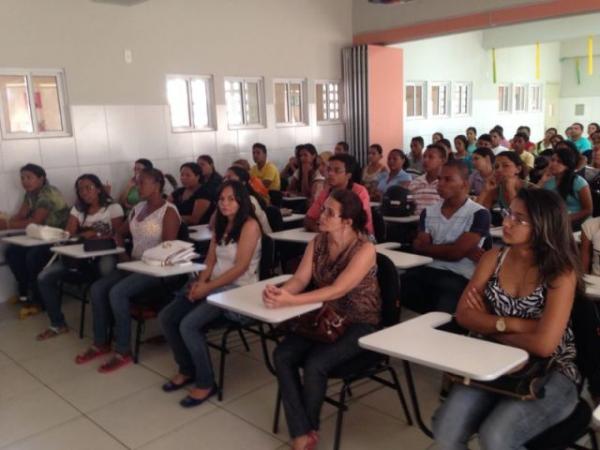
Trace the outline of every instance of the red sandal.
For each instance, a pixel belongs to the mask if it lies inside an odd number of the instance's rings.
[[[75,360],[76,364],[82,364],[86,363],[103,355],[107,354],[111,351],[109,347],[105,347],[101,348],[94,346],[92,346],[82,354],[76,356]]]
[[[115,353],[115,355],[108,361],[99,367],[98,372],[103,373],[109,373],[114,371],[131,363],[133,359],[131,355],[126,355]]]

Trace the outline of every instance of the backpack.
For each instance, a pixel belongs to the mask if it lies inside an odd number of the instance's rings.
[[[416,208],[412,194],[408,189],[401,186],[391,186],[385,193],[383,197],[381,208],[384,216],[401,217],[405,217],[413,215]]]

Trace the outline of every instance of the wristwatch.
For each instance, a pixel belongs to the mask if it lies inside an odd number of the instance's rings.
[[[497,319],[495,326],[496,330],[501,333],[505,332],[507,327],[505,319],[502,317],[501,317]]]

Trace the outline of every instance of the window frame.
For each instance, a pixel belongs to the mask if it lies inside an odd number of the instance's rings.
[[[525,83],[513,83],[512,88],[511,96],[512,96],[513,109],[513,113],[525,113],[529,112],[528,104],[529,98],[528,85]],[[517,94],[517,90],[519,90],[522,89],[523,95],[522,103],[523,107],[522,109],[518,109],[517,98],[516,99]]]
[[[540,113],[544,111],[543,85],[542,83],[533,83],[529,85],[529,112],[534,113]],[[538,97],[539,101],[539,108],[534,102],[534,98],[533,91],[539,89]]]
[[[226,93],[225,84],[227,82],[241,82],[241,99],[242,103],[241,107],[242,119],[242,124],[231,124],[229,121],[229,115],[227,101],[225,97],[225,106],[227,118],[227,126],[229,130],[248,129],[259,129],[266,128],[267,125],[266,116],[264,81],[264,77],[248,77],[226,76],[223,79],[223,92]],[[246,123],[245,98],[246,88],[244,83],[258,83],[258,106],[259,122],[250,124]]]
[[[428,90],[429,98],[427,103],[428,109],[430,108],[428,116],[433,119],[446,118],[450,117],[451,113],[451,108],[452,104],[451,99],[451,83],[446,81],[433,81],[429,83]],[[446,87],[445,110],[444,114],[433,114],[433,104],[429,102],[429,100],[433,101],[433,90],[436,86],[437,88]],[[438,110],[441,103],[438,102]]]
[[[338,119],[331,119],[319,120],[318,115],[318,108],[316,116],[317,125],[325,125],[344,124],[344,102],[343,85],[342,80],[324,79],[315,80],[314,84],[315,100],[315,104],[323,100],[318,98],[317,91],[319,85],[338,84],[338,106],[339,104]],[[329,109],[328,111],[327,111],[329,116]]]
[[[455,117],[471,117],[472,115],[473,84],[472,82],[452,82],[452,116]],[[457,92],[458,97],[456,102],[453,101],[454,99],[455,89],[459,89],[461,87],[465,89],[467,93],[466,104],[466,112],[461,112],[454,108],[460,108],[462,105],[462,100]]]
[[[165,91],[167,98],[167,104],[169,108],[169,125],[172,133],[200,132],[201,131],[214,131],[217,129],[215,105],[214,86],[214,77],[210,75],[171,74],[167,74],[165,88],[170,79],[182,79],[186,82],[188,102],[188,109],[190,120],[190,126],[186,127],[174,127],[172,121],[171,106],[169,102],[167,88]],[[204,127],[194,127],[193,103],[192,82],[199,79],[207,82],[206,94],[207,102],[208,125]]]
[[[513,91],[511,83],[498,83],[497,88],[497,96],[496,94],[497,102],[497,112],[500,114],[511,114],[513,109]],[[500,92],[501,87],[502,88],[506,89],[507,93],[507,110],[501,109]]]
[[[309,126],[309,120],[307,108],[308,104],[308,98],[307,79],[303,78],[275,78],[272,80],[273,98],[273,104],[275,115],[275,127],[294,127]],[[289,84],[300,84],[301,91],[300,96],[301,105],[300,106],[300,111],[301,121],[297,122],[277,122],[276,101],[276,84],[286,84],[289,93]],[[287,99],[287,103],[286,107],[290,110],[290,98],[288,94]]]
[[[64,69],[43,69],[35,68],[31,69],[17,68],[0,68],[0,75],[5,76],[24,76],[26,79],[28,99],[33,131],[31,133],[23,132],[9,132],[3,112],[2,97],[0,95],[0,131],[3,139],[7,140],[16,139],[28,139],[45,138],[68,137],[72,137],[72,130],[68,104],[68,98],[66,90],[66,79]],[[59,108],[62,124],[63,131],[39,131],[35,105],[35,98],[32,78],[37,76],[51,76],[56,77]]]
[[[426,81],[407,81],[404,85],[404,106],[406,109],[405,119],[409,120],[418,120],[427,118],[428,92],[428,86]],[[410,86],[415,87],[421,87],[421,93],[422,91],[421,100],[421,115],[408,115],[407,94],[407,88]]]

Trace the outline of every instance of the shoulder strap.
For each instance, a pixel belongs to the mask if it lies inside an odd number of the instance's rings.
[[[499,272],[502,266],[506,256],[507,255],[510,248],[511,247],[505,247],[503,248],[502,248],[498,255],[496,268],[494,272],[494,277],[498,277]]]

